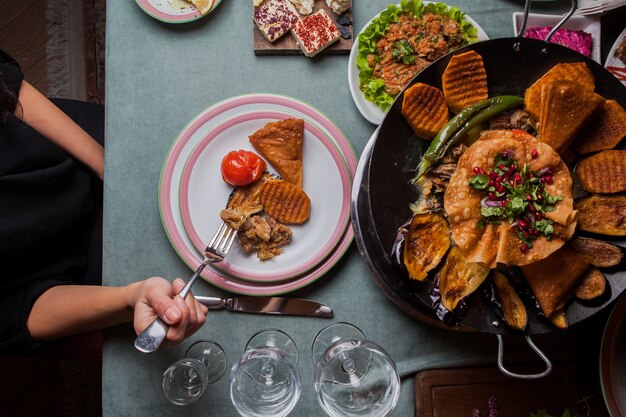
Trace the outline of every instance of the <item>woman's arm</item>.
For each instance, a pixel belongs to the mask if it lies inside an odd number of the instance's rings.
[[[37,90],[25,81],[23,81],[19,93],[19,100],[22,111],[22,119],[38,132],[56,144],[77,160],[89,167],[102,180],[104,175],[104,148],[62,111]]]
[[[36,301],[27,320],[27,326],[32,337],[39,340],[50,340],[74,334],[103,328],[127,322],[134,321],[135,332],[140,333],[158,316],[171,325],[165,339],[174,342],[179,342],[196,331],[204,322],[208,309],[197,302],[191,293],[184,300],[176,294],[183,288],[184,282],[178,278],[173,284],[162,278],[154,277],[122,287],[106,287],[77,285],[57,286],[46,291]]]

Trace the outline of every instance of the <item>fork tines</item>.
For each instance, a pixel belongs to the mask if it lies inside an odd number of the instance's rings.
[[[230,227],[223,221],[220,226],[205,249],[205,256],[209,257],[210,255],[214,257],[216,256],[223,258],[229,251],[233,243],[236,236],[236,230]]]

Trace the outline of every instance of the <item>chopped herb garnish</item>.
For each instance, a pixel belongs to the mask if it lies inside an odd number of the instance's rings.
[[[392,49],[392,58],[397,62],[401,62],[408,65],[415,63],[417,58],[414,54],[414,50],[411,44],[405,39],[402,39],[394,42]]]

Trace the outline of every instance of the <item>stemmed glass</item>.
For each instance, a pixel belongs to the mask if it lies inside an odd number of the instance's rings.
[[[326,327],[316,334],[312,347],[312,354],[315,365],[314,378],[314,385],[318,402],[327,415],[334,417],[379,417],[388,416],[396,406],[400,390],[400,379],[395,364],[384,349],[367,339],[361,330],[349,323],[336,323]]]
[[[249,340],[241,357],[231,370],[230,377],[230,394],[232,403],[241,416],[248,417],[259,417],[264,416],[282,417],[287,415],[295,406],[300,396],[301,390],[301,383],[297,365],[298,356],[296,344],[286,333],[276,329],[266,329],[258,332]]]
[[[218,343],[210,340],[200,340],[193,343],[187,350],[184,358],[174,363],[164,372],[162,385],[165,396],[169,401],[177,405],[188,405],[198,400],[205,391],[208,384],[216,381],[222,376],[226,368],[227,360],[224,350]]]

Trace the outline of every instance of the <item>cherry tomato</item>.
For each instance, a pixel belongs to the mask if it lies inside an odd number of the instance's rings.
[[[229,184],[235,186],[243,186],[254,182],[258,180],[266,169],[267,166],[265,161],[253,152],[242,150],[229,152],[223,159],[221,165],[221,171],[223,180]]]

